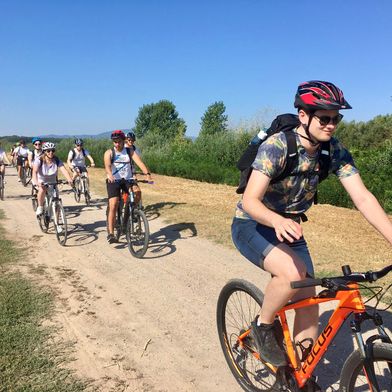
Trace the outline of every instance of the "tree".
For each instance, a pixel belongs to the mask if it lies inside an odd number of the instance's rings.
[[[228,116],[224,114],[226,108],[223,102],[219,101],[214,103],[209,106],[201,119],[201,128],[199,136],[210,135],[214,135],[228,131],[227,130],[227,124]]]
[[[180,118],[174,104],[167,100],[158,101],[160,102],[143,105],[139,110],[135,123],[134,131],[137,137],[149,136],[150,140],[156,139],[162,141],[172,140],[177,137],[184,137],[186,130],[186,125],[184,120]]]

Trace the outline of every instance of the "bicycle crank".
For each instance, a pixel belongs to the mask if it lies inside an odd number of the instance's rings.
[[[276,381],[277,381],[275,385],[277,391],[294,392],[301,392],[297,385],[295,378],[293,377],[291,369],[287,366],[283,366],[278,368],[276,376]]]

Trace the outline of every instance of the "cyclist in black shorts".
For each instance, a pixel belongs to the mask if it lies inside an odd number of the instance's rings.
[[[135,154],[133,150],[125,147],[125,136],[124,132],[120,130],[112,131],[111,137],[113,144],[113,148],[106,151],[104,155],[104,161],[107,178],[107,185],[109,212],[108,215],[108,234],[107,239],[110,244],[116,242],[114,235],[113,236],[117,209],[119,201],[121,187],[128,194],[128,183],[133,179],[132,162],[133,160],[147,177],[149,182],[152,181],[151,176],[146,166],[137,154]],[[140,199],[140,189],[135,183],[132,188],[135,193],[135,198],[136,204]]]

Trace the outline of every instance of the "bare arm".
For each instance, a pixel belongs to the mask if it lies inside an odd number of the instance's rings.
[[[38,169],[37,165],[33,165],[32,168],[32,181],[33,185],[38,185],[38,176],[37,178]]]
[[[139,155],[134,151],[132,155],[132,159],[147,177],[148,182],[149,181],[152,181],[151,175],[148,168],[141,159]]]
[[[72,178],[67,170],[64,165],[63,165],[59,167],[59,169],[66,179],[67,179],[68,183],[72,186],[73,183]]]
[[[283,242],[285,238],[292,243],[295,239],[299,239],[302,235],[302,228],[300,224],[288,218],[283,217],[266,207],[261,201],[263,198],[270,182],[270,178],[266,175],[257,170],[253,170],[243,196],[243,208],[254,220],[266,226],[274,228],[278,239]]]
[[[71,157],[72,159],[72,154],[69,153],[67,159],[67,164],[70,169],[73,167],[72,164]]]
[[[340,180],[343,186],[350,196],[354,204],[370,224],[372,224],[392,245],[392,223],[373,194],[367,189],[358,173]]]
[[[95,165],[94,159],[93,159],[91,155],[87,155],[87,157],[89,160],[92,167],[96,166]]]
[[[111,164],[112,155],[111,157],[112,152],[111,150],[107,150],[104,155],[104,163],[106,175],[109,182],[114,182],[115,180],[115,179],[112,174],[112,162]]]

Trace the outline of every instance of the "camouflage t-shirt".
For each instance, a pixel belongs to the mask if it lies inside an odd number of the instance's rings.
[[[296,136],[298,152],[298,165],[291,175],[275,183],[270,183],[268,188],[262,201],[266,207],[278,213],[285,214],[304,214],[311,206],[318,186],[319,153],[314,156],[309,155],[301,144],[298,134]],[[258,152],[252,167],[273,179],[283,172],[286,163],[287,145],[286,136],[281,132],[271,136],[259,146]],[[348,177],[358,172],[351,155],[347,149],[335,138],[331,138],[330,143],[331,164],[329,169],[329,173],[333,173],[340,178]],[[250,219],[252,218],[243,210],[241,197],[236,209],[236,218]]]

